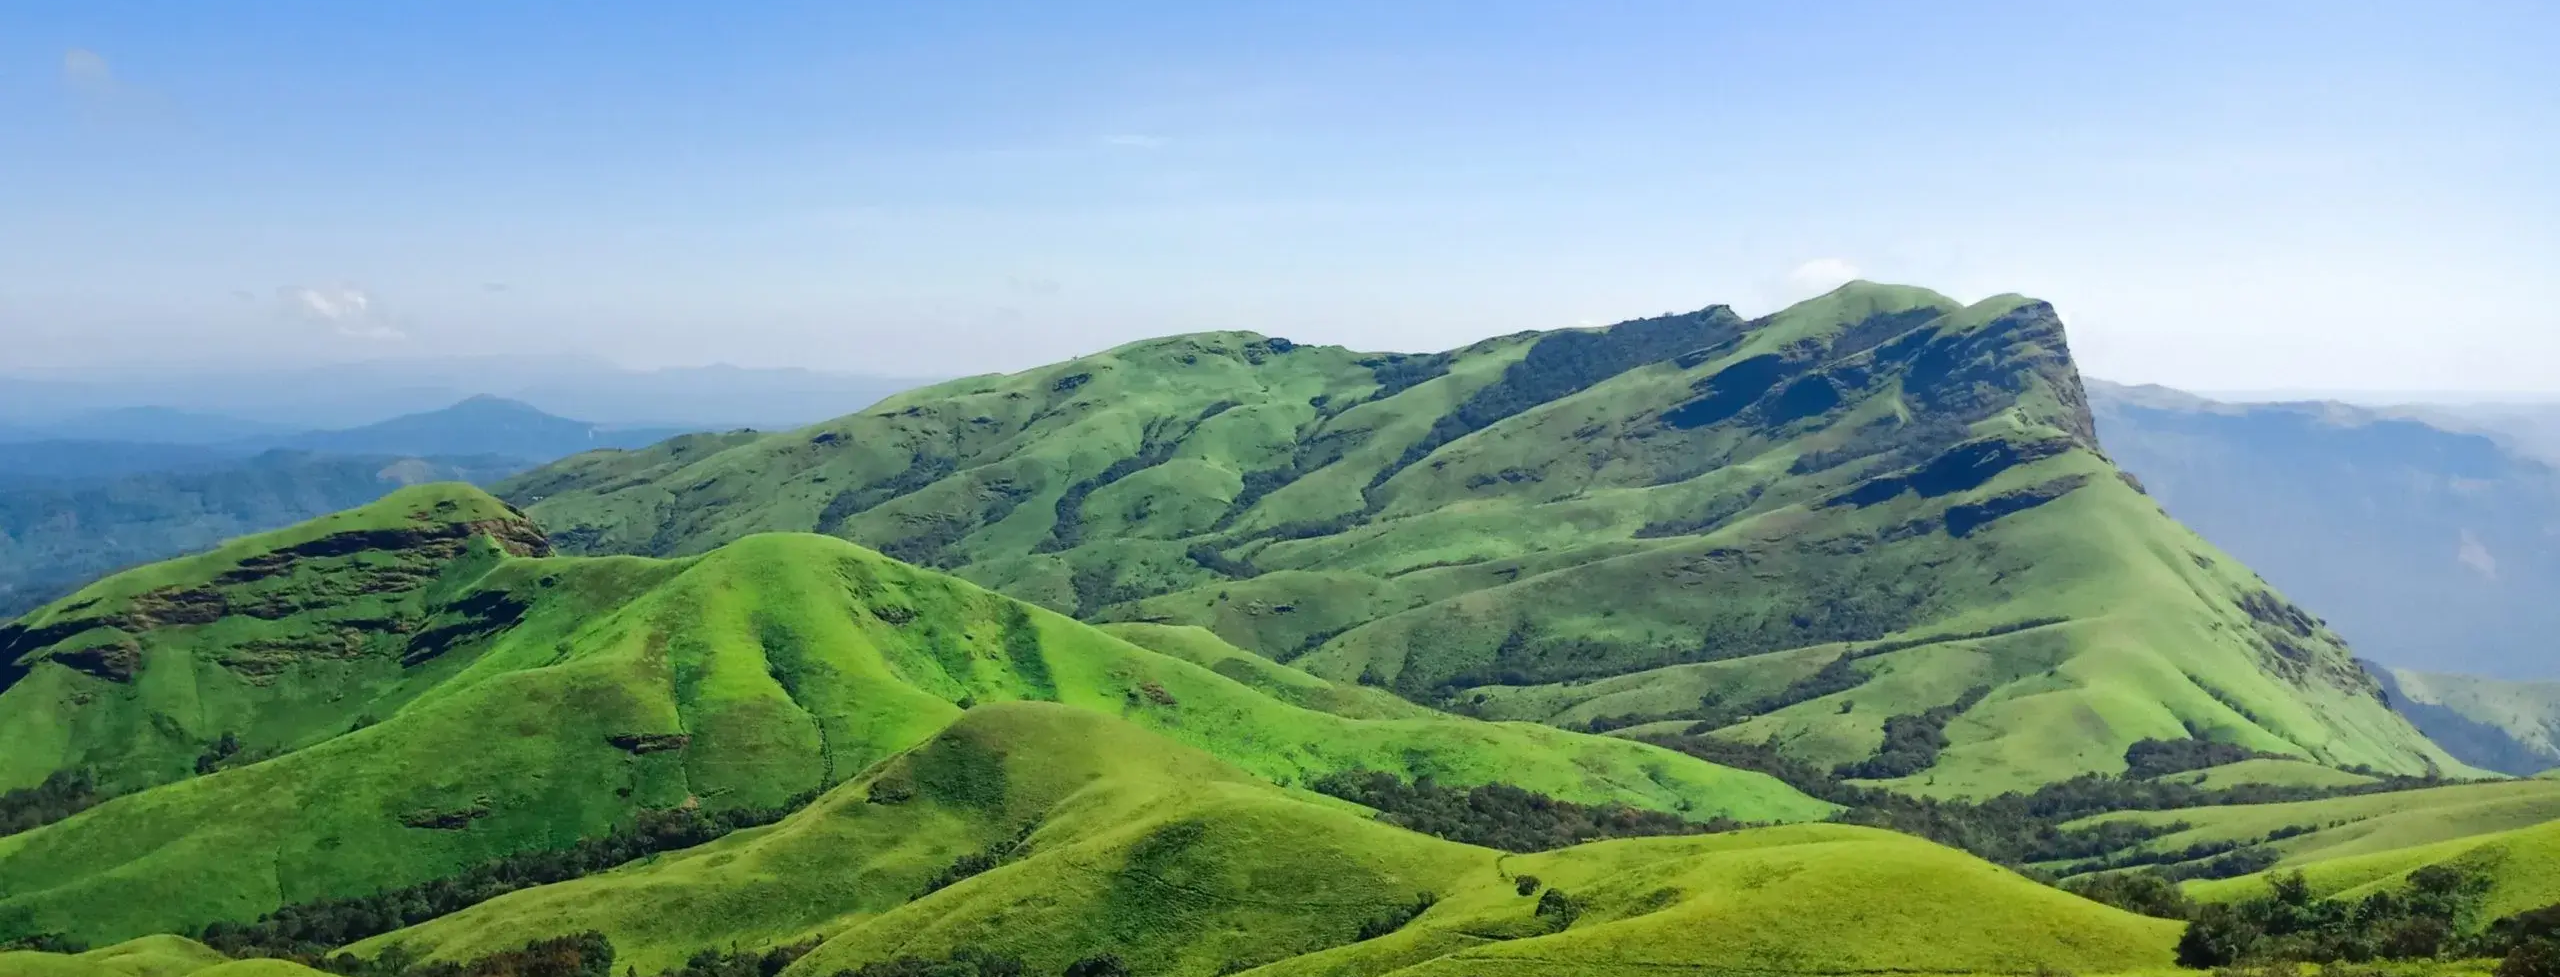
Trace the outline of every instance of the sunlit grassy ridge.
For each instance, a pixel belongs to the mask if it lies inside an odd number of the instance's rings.
[[[1212,757],[1094,712],[1027,703],[980,706],[928,743],[883,765],[782,823],[606,875],[519,893],[355,948],[370,955],[396,943],[437,958],[462,959],[559,933],[598,929],[644,972],[708,944],[768,945],[821,937],[825,943],[787,973],[813,976],[901,955],[937,958],[969,946],[1021,957],[1033,972],[1054,972],[1087,955],[1117,953],[1137,973],[1207,975],[1264,965],[1262,973],[1509,972],[1629,973],[1715,969],[1775,972],[2121,970],[2166,964],[2176,927],[2085,902],[1948,849],[1882,831],[1826,825],[1587,845],[1538,855],[1506,855],[1414,834],[1373,821],[1342,802],[1284,791]],[[1362,924],[1413,905],[1420,892],[1437,900],[1391,935],[1361,940]],[[995,852],[996,866],[928,893],[927,884],[963,855]],[[1537,913],[1545,887],[1568,891],[1578,909],[1571,918]],[[1522,895],[1520,876],[1537,875],[1545,886]]]
[[[1822,764],[1858,763],[1884,747],[1886,720],[1970,701],[1943,730],[1949,746],[1891,782],[1916,791],[1980,795],[2120,768],[2131,742],[2203,735],[2331,766],[2362,764],[2397,773],[2463,769],[2387,709],[2331,632],[2164,515],[2099,454],[2059,319],[2048,304],[2008,295],[1966,305],[1920,289],[1859,283],[1751,322],[1722,307],[1587,330],[1505,336],[1439,355],[1367,354],[1233,332],[1153,340],[1015,375],[971,378],[904,393],[858,415],[762,438],[583,456],[501,487],[573,551],[672,555],[699,552],[757,531],[806,530],[846,537],[1088,620],[1191,624],[1317,677],[1387,688],[1418,702],[1558,725],[1711,724]],[[1826,688],[1799,684],[1849,653]]]
[[[772,806],[840,782],[946,726],[966,704],[1037,698],[1122,717],[1283,784],[1356,767],[1461,783],[1510,782],[1559,797],[1750,820],[1816,819],[1833,810],[1761,775],[1734,771],[1646,745],[1530,724],[1501,724],[1437,715],[1267,664],[1252,665],[1202,632],[1161,632],[1207,665],[1155,652],[1055,614],[824,536],[763,534],[684,561],[509,556],[489,531],[460,537],[429,524],[513,533],[478,517],[506,510],[468,488],[440,488],[238,546],[198,563],[152,567],[103,582],[69,603],[101,596],[92,613],[213,574],[215,595],[238,600],[222,569],[296,541],[344,538],[347,527],[393,526],[447,543],[288,564],[315,617],[332,618],[338,600],[369,608],[382,598],[342,584],[375,577],[329,559],[400,565],[418,579],[429,626],[471,606],[477,622],[429,662],[413,654],[436,626],[409,628],[406,644],[313,654],[246,680],[224,654],[269,619],[232,614],[205,624],[122,618],[117,632],[143,664],[133,676],[100,675],[60,661],[62,647],[88,647],[90,627],[27,654],[25,677],[0,695],[0,712],[54,737],[53,768],[28,764],[20,781],[117,753],[132,727],[174,707],[153,696],[160,671],[266,691],[238,708],[248,725],[268,702],[324,702],[338,714],[380,710],[367,722],[260,762],[224,767],[114,800],[65,821],[0,839],[0,937],[55,931],[97,941],[253,917],[281,904],[425,881],[493,856],[599,835],[645,808]],[[329,699],[338,675],[375,674],[394,694]],[[63,604],[31,618],[30,636],[73,613]],[[208,728],[164,751],[172,757],[206,747]]]

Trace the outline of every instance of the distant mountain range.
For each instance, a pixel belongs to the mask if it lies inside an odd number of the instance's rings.
[[[2526,694],[2478,692],[2487,680],[2560,680],[2560,474],[2512,441],[2415,419],[2421,408],[2374,409],[2333,402],[2227,404],[2168,389],[2092,382],[2091,401],[2102,446],[2121,467],[2139,477],[2170,514],[2242,559],[2334,626],[2359,654],[2397,670],[2404,693],[2393,699],[2420,727],[2468,762],[2517,773],[2560,764],[2550,737],[2532,735],[2511,716],[2486,715],[2465,704]],[[2486,676],[2461,681],[2466,693],[2429,698],[2456,683],[2411,678],[2421,674]],[[2454,724],[2452,715],[2516,734],[2503,739]]]
[[[217,443],[300,430],[350,428],[432,410],[481,394],[525,402],[543,411],[614,427],[789,428],[844,414],[925,381],[800,370],[714,366],[641,371],[582,359],[488,357],[393,360],[266,371],[113,377],[0,377],[0,440],[148,440],[172,443]]]
[[[95,415],[31,433],[87,435],[91,440],[35,440],[0,444],[0,616],[13,615],[109,571],[214,546],[229,538],[267,530],[372,501],[403,486],[431,481],[489,482],[539,464],[598,448],[638,448],[685,432],[671,428],[613,428],[551,415],[519,402],[483,396],[432,411],[342,430],[297,432],[172,409],[122,410]],[[111,434],[144,440],[95,440]]]
[[[14,478],[85,478],[159,471],[200,470],[230,464],[266,451],[282,450],[368,456],[495,456],[534,465],[596,448],[641,447],[686,432],[681,428],[617,428],[551,415],[525,403],[483,395],[434,410],[338,430],[297,430],[165,408],[119,410],[76,418],[48,427],[0,433],[0,484]]]

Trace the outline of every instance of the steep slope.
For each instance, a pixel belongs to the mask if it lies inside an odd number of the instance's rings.
[[[107,573],[127,567],[215,547],[232,538],[279,528],[374,501],[404,486],[435,481],[490,482],[521,470],[530,463],[488,457],[414,458],[273,452],[249,458],[108,478],[49,479],[37,484],[0,485],[0,618],[13,617]]]
[[[2560,767],[2560,681],[2518,682],[2388,668],[2378,673],[2398,710],[2449,752],[2477,766],[2517,775],[2529,775]]]
[[[1587,330],[1499,337],[1444,354],[1374,355],[1231,332],[1149,341],[1018,375],[966,379],[898,395],[857,416],[679,457],[668,451],[594,455],[501,486],[571,551],[683,555],[761,530],[813,531],[846,537],[1088,620],[1190,624],[1316,675],[1489,716],[1608,727],[1696,723],[1915,790],[1980,794],[2117,769],[2133,741],[2201,735],[2319,761],[2412,773],[2458,766],[2391,712],[2331,632],[2165,516],[2100,455],[2054,309],[2014,295],[1965,306],[1924,290],[1859,283],[1751,322],[1722,307]]]
[[[2334,402],[2223,404],[2162,389],[2092,384],[2092,405],[2103,445],[2118,464],[2138,476],[2171,514],[2261,572],[2316,614],[2327,617],[2362,655],[2397,668],[2528,680],[2560,678],[2553,640],[2560,623],[2560,540],[2550,530],[2560,511],[2560,473],[2487,437]]]
[[[945,726],[966,703],[1038,698],[1120,716],[1285,783],[1359,767],[1470,784],[1503,781],[1564,798],[1753,820],[1817,819],[1833,809],[1770,780],[1625,740],[1425,714],[1356,719],[1292,705],[1223,674],[834,539],[765,534],[687,560],[540,557],[542,538],[502,503],[462,485],[408,489],[372,507],[110,578],[0,631],[11,669],[0,690],[0,736],[12,743],[0,785],[25,786],[66,771],[88,770],[112,792],[150,786],[53,824],[0,839],[0,939],[52,931],[97,941],[252,917],[282,904],[425,881],[493,856],[600,835],[645,809],[770,807],[837,784]],[[1305,702],[1360,701],[1310,687]],[[1254,679],[1323,684],[1300,674]],[[225,732],[241,754],[219,756]]]
[[[1882,831],[1826,825],[1596,844],[1512,857],[1390,828],[1332,800],[1288,794],[1231,766],[1115,719],[1040,703],[979,706],[925,745],[889,761],[780,824],[607,875],[518,893],[354,948],[367,956],[396,945],[431,958],[461,960],[560,933],[600,930],[616,943],[617,960],[649,971],[706,946],[824,942],[785,973],[817,976],[899,956],[940,959],[967,947],[1021,958],[1035,974],[1109,951],[1139,974],[1380,973],[1423,964],[1422,972],[1659,973],[1663,967],[1741,969],[1769,972],[2113,970],[2165,965],[2176,928],[2080,900],[1949,850]],[[1541,913],[1542,893],[1530,874],[1572,895],[1576,914]],[[950,877],[975,854],[974,874]],[[1414,916],[1417,895],[1435,898]]]

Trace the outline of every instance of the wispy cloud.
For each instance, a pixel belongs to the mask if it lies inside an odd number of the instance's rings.
[[[103,55],[85,48],[71,48],[64,53],[61,69],[62,83],[80,109],[94,119],[109,121],[150,121],[165,116],[168,105],[158,93],[125,81]]]
[[[370,293],[360,287],[342,286],[289,286],[278,289],[278,300],[285,314],[304,321],[327,325],[339,335],[370,340],[398,340],[407,337],[403,326],[382,311]]]

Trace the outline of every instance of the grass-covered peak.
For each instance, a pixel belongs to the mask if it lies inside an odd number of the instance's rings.
[[[2131,743],[2200,735],[2320,762],[2417,773],[2452,762],[2390,712],[2334,635],[2170,520],[2101,456],[2062,320],[2050,304],[2010,294],[1964,304],[1925,289],[1860,281],[1753,321],[1717,305],[1594,328],[1503,336],[1444,353],[1390,354],[1290,345],[1248,333],[1205,333],[1147,341],[1021,373],[948,382],[809,429],[692,453],[593,457],[501,486],[573,552],[684,555],[775,528],[836,535],[1086,620],[1196,625],[1274,661],[1447,709],[1659,735],[1697,728],[1918,789],[1988,793],[2121,767]]]

